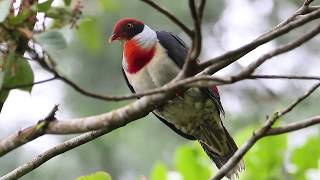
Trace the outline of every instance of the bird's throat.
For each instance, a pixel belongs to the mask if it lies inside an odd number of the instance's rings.
[[[132,73],[130,74],[136,73],[139,71],[150,62],[155,54],[156,49],[155,44],[153,47],[145,48],[141,47],[137,41],[133,40],[126,41],[124,45],[124,55],[127,66],[126,68],[127,72]]]

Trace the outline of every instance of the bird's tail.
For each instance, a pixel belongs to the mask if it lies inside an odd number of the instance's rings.
[[[204,126],[201,127],[202,137],[200,141],[199,139],[199,142],[206,153],[216,165],[219,169],[228,161],[237,150],[238,148],[232,137],[230,135],[221,122],[221,126],[218,128],[213,128],[208,124]],[[226,176],[230,179],[235,179],[235,177],[238,177],[239,173],[245,169],[244,163],[242,159],[233,169],[228,172]]]

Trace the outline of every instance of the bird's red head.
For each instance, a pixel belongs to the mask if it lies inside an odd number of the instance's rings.
[[[136,35],[143,31],[144,27],[144,23],[143,22],[133,18],[124,18],[122,19],[121,19],[116,23],[114,27],[113,34],[110,36],[109,41],[110,43],[114,41],[115,40],[129,40]]]

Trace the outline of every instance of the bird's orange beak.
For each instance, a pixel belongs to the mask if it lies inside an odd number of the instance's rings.
[[[120,38],[120,36],[116,33],[114,33],[109,37],[108,42],[111,43],[116,40],[119,40]]]

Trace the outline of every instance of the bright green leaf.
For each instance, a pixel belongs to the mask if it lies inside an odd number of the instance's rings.
[[[82,176],[76,179],[77,180],[112,180],[111,176],[107,173],[102,171],[98,171],[98,172],[85,176]]]
[[[177,169],[181,174],[182,175],[184,180],[208,180],[212,174],[211,169],[211,165],[207,163],[209,161],[205,161],[208,159],[203,159],[203,154],[202,150],[201,150],[194,145],[186,145],[182,146],[176,151],[175,156],[175,165]]]
[[[11,0],[1,0],[0,3],[0,23],[4,21],[9,13],[11,2]]]
[[[306,179],[305,175],[308,170],[311,169],[315,169],[319,168],[318,166],[318,162],[320,159],[320,150],[319,145],[320,139],[320,135],[315,135],[317,136],[310,137],[304,145],[294,150],[292,154],[292,161],[297,168],[297,170],[295,174],[296,175],[296,179],[302,180]]]
[[[47,0],[47,1],[37,4],[37,11],[40,12],[45,12],[49,10],[53,2],[53,0]]]
[[[47,53],[49,53],[49,55],[54,56],[59,54],[59,51],[64,49],[68,46],[67,45],[66,41],[63,35],[58,31],[54,30],[49,30],[51,31],[47,31],[38,35],[35,35],[34,37],[37,42],[42,45]]]
[[[79,28],[77,30],[77,34],[80,40],[88,49],[94,52],[101,50],[103,41],[104,42],[106,42],[106,38],[101,38],[102,34],[101,30],[100,29],[99,24],[95,18],[89,18],[91,19],[86,19],[82,20],[79,24]]]
[[[108,12],[112,11],[116,11],[120,9],[121,6],[120,5],[118,1],[116,0],[100,0],[98,1],[100,6],[100,7],[104,8],[102,9]]]
[[[152,172],[151,173],[151,180],[167,180],[167,168],[165,164],[161,163],[157,163],[153,168]]]
[[[6,99],[9,93],[9,91],[5,89],[7,88],[16,87],[16,86],[32,84],[34,80],[34,75],[32,70],[29,64],[26,59],[17,56],[12,52],[10,52],[5,62],[1,62],[4,64],[4,68],[2,73],[3,75],[3,79],[1,88],[0,93],[0,102],[2,102],[3,103]],[[32,86],[27,86],[29,87],[19,88],[19,89],[23,90],[31,92],[30,91],[32,90]]]

